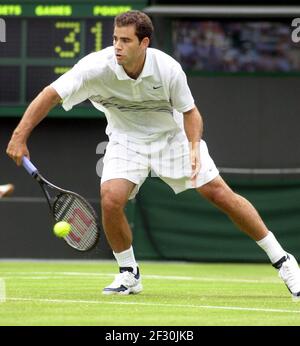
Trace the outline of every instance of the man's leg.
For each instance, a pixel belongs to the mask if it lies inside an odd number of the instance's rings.
[[[298,265],[293,256],[286,253],[276,239],[272,232],[269,231],[256,210],[251,203],[241,196],[233,192],[220,176],[219,176],[210,182],[196,189],[197,191],[221,210],[226,213],[236,226],[254,240],[267,254],[273,266],[279,269],[280,276],[284,281],[294,298],[300,298],[300,271]]]
[[[230,188],[220,176],[219,176],[196,190],[203,196],[228,215],[228,216],[240,230],[244,231],[249,236],[256,241],[263,239],[268,234],[268,230],[258,213],[251,203],[241,196],[233,192]]]
[[[101,185],[101,197],[102,219],[103,225],[106,235],[106,237],[112,250],[117,253],[122,252],[130,248],[132,241],[132,233],[127,220],[124,210],[130,195],[135,186],[135,184],[125,179],[113,179],[105,182]]]
[[[106,237],[120,268],[120,274],[116,276],[114,282],[103,290],[103,294],[122,294],[139,293],[142,289],[138,266],[135,260],[132,244],[132,232],[128,223],[124,210],[130,194],[134,188],[135,184],[125,179],[112,179],[105,182],[101,186],[101,195],[102,221]]]

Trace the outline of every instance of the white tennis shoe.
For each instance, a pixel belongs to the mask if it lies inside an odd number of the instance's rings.
[[[300,270],[297,262],[293,255],[289,254],[286,254],[288,255],[284,257],[272,266],[280,270],[278,274],[281,279],[282,279],[292,295],[292,299],[295,301],[300,301]]]
[[[102,293],[106,295],[114,295],[112,294],[122,295],[137,294],[141,292],[143,288],[141,282],[141,277],[139,272],[139,268],[137,268],[137,273],[135,274],[131,271],[125,270],[128,269],[133,269],[131,268],[120,268],[120,273],[116,275],[114,281],[108,286],[103,289]]]

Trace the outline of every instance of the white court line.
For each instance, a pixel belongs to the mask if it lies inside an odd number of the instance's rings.
[[[89,277],[90,278],[113,277],[117,274],[113,273],[99,273],[77,272],[14,272],[4,272],[0,275],[6,279],[16,278],[25,279],[59,279],[64,277],[73,278],[83,277],[85,278]],[[282,281],[278,279],[271,279],[267,280],[265,279],[261,280],[249,279],[224,278],[216,277],[202,277],[180,276],[173,276],[151,275],[142,275],[142,278],[145,279],[183,281],[195,281],[220,282],[253,283],[255,284],[260,283],[264,284],[269,283],[282,283]]]
[[[24,298],[12,297],[7,299],[7,301],[26,301],[30,302],[53,303],[60,303],[65,304],[63,303],[80,304],[97,304],[101,305],[105,304],[114,305],[125,305],[146,306],[150,306],[172,308],[185,308],[208,309],[233,310],[240,311],[263,312],[286,313],[300,314],[300,310],[275,309],[269,308],[248,308],[232,306],[218,306],[200,305],[178,304],[171,304],[153,303],[131,302],[116,302],[101,300],[103,301],[87,300],[73,300],[51,299],[44,299]]]

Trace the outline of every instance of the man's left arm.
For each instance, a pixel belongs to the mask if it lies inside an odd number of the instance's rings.
[[[199,144],[201,140],[203,131],[203,122],[202,117],[196,106],[188,111],[183,113],[184,119],[184,126],[185,132],[189,142],[190,152],[190,157],[192,169],[191,179],[194,187],[196,183],[196,179],[201,167],[200,158]]]

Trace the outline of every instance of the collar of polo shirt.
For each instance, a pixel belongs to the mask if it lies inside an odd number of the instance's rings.
[[[153,67],[151,54],[147,49],[146,53],[146,57],[144,66],[142,71],[137,80],[153,75]],[[133,80],[132,78],[128,76],[124,69],[122,65],[117,64],[116,57],[115,60],[115,73],[118,79],[121,80]]]

